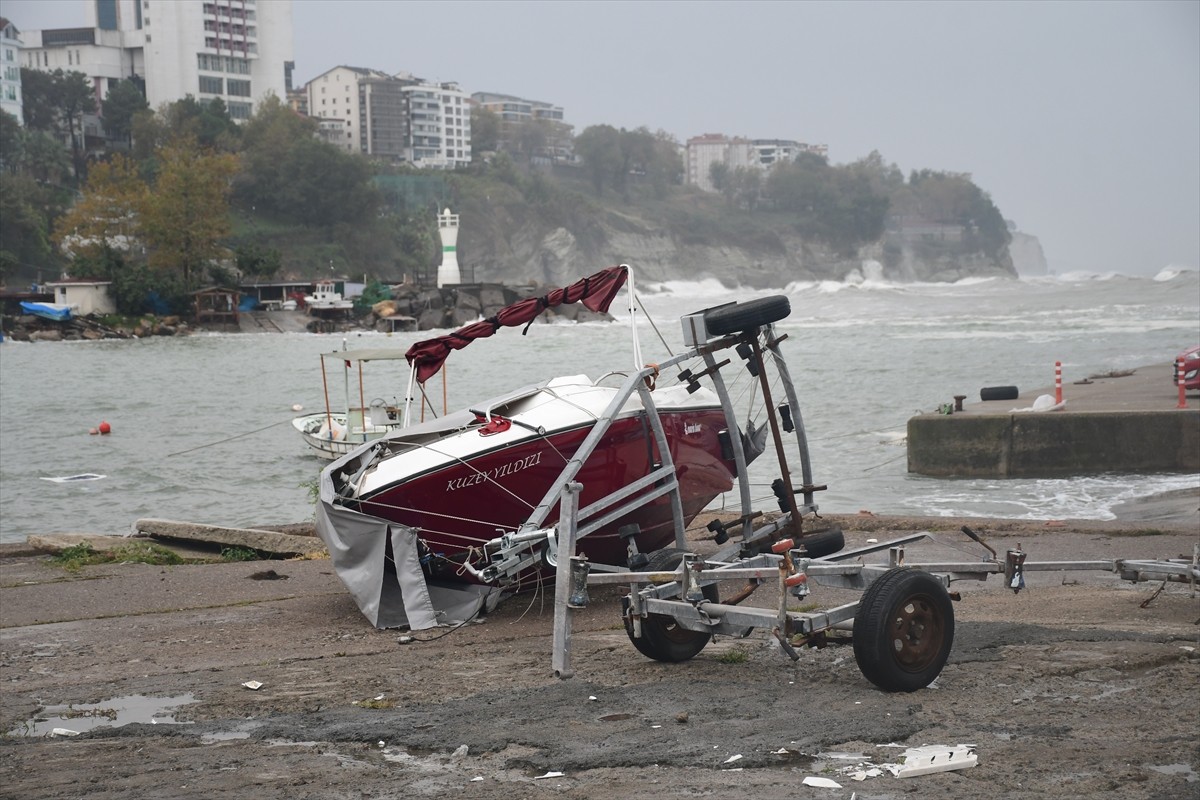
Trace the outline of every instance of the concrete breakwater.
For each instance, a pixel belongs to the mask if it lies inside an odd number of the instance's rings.
[[[908,471],[936,477],[1036,478],[1114,472],[1137,473],[1200,471],[1200,411],[1194,397],[1180,409],[1178,387],[1172,384],[1172,364],[1142,366],[1130,374],[1090,379],[1063,386],[1063,408],[1050,411],[1031,411],[1035,400],[1043,394],[1056,395],[1053,387],[1022,393],[1015,399],[980,401],[951,414],[923,414],[907,421]]]

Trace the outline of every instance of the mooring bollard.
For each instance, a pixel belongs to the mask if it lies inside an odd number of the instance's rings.
[[[1061,404],[1063,401],[1062,384],[1062,366],[1061,361],[1056,361],[1055,366],[1055,400],[1056,404]]]

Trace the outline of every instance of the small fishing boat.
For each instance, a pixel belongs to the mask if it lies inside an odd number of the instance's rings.
[[[491,598],[534,585],[550,575],[568,487],[577,486],[578,550],[597,569],[626,569],[644,554],[683,544],[685,526],[715,498],[739,484],[744,506],[750,504],[744,469],[764,448],[766,423],[739,426],[723,383],[711,352],[699,352],[707,336],[726,334],[722,348],[743,342],[748,354],[763,362],[757,336],[791,311],[787,298],[781,295],[693,314],[690,351],[662,362],[665,368],[691,358],[707,365],[683,372],[678,386],[655,386],[659,368],[644,363],[636,337],[632,287],[629,292],[635,370],[594,379],[581,375],[554,378],[491,398],[434,420],[402,427],[361,445],[325,468],[320,479],[316,529],[331,551],[335,567],[368,618],[379,627],[428,627],[451,602],[429,598],[436,592],[477,590],[478,597]],[[627,266],[610,268],[567,287],[505,307],[495,317],[411,346],[407,355],[412,370],[404,417],[411,415],[412,382],[422,384],[439,371],[448,354],[507,326],[527,325],[547,307],[578,301],[594,311],[605,311],[630,274]],[[793,510],[800,508],[791,492],[779,491]],[[714,390],[699,384],[706,375],[714,382]],[[809,489],[803,508],[814,511]]]
[[[353,308],[353,301],[345,298],[337,291],[333,281],[321,281],[316,283],[312,295],[304,295],[304,302],[307,309],[311,312],[340,311],[347,311]]]
[[[406,361],[406,353],[402,349],[376,349],[345,350],[321,354],[321,369],[325,403],[325,411],[301,415],[293,418],[292,423],[310,452],[325,460],[333,460],[346,455],[365,442],[376,440],[401,427],[403,423],[402,409],[396,401],[378,397],[368,400],[363,393],[363,366],[370,361]],[[340,364],[342,370],[344,402],[340,408],[333,408],[330,401],[329,384],[331,368]]]

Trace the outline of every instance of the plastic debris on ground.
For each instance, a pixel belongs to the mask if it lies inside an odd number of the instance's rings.
[[[563,777],[565,773],[557,771],[549,771],[544,774],[539,776],[535,776],[534,780],[544,779],[551,778]]]
[[[838,789],[842,788],[842,785],[830,779],[819,777],[809,776],[804,778],[802,782],[804,785],[819,788],[823,788]]]
[[[973,746],[968,745],[948,746],[935,745],[905,750],[904,761],[896,775],[901,778],[914,777],[937,772],[958,770],[975,766],[979,762]]]
[[[255,680],[251,680],[243,683],[241,685],[251,690],[257,690],[263,686],[263,683]]]

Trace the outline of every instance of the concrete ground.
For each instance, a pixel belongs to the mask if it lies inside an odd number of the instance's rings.
[[[1063,390],[1064,410],[1070,412],[1166,411],[1177,408],[1179,395],[1177,386],[1172,382],[1174,364],[1154,364],[1137,368],[1131,375],[1090,377],[1063,375]],[[1055,386],[1023,390],[1015,400],[980,401],[978,396],[965,398],[962,414],[1006,414],[1016,409],[1030,408],[1041,394],[1055,397]],[[1200,392],[1192,391],[1185,398],[1188,408],[1195,409],[1200,405]]]

